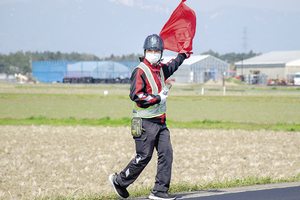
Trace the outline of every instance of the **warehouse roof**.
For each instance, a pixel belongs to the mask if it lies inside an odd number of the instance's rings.
[[[117,62],[111,61],[77,61],[79,62],[72,63],[67,65],[67,70],[72,71],[79,71],[83,70],[88,71],[92,71],[96,69],[100,71],[107,71],[111,70],[118,71],[128,71],[129,69],[124,65]]]
[[[272,52],[261,55],[251,58],[243,60],[243,64],[283,64],[300,59],[300,51],[275,51],[273,52]],[[234,63],[237,65],[241,65],[242,63],[241,61]]]
[[[300,59],[290,62],[285,64],[287,65],[285,66],[299,66],[300,68]]]
[[[211,55],[191,55],[190,58],[184,60],[183,65],[191,65],[210,56]],[[170,61],[170,60],[176,58],[172,56],[165,56],[167,57],[163,57],[163,59],[162,63],[166,63]]]
[[[76,71],[87,70],[92,71],[92,70],[96,65],[97,67],[97,62],[95,61],[80,61],[76,62],[67,64],[67,70]]]

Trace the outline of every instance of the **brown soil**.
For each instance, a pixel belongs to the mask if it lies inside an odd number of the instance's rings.
[[[69,197],[78,189],[78,195],[91,194],[101,194],[106,195],[114,192],[108,181],[109,174],[121,171],[135,155],[134,144],[128,127],[111,128],[113,127],[57,126],[10,126],[2,125],[0,129],[0,199],[19,199],[26,198],[31,199],[36,196],[40,197],[62,195]],[[172,183],[201,183],[248,177],[246,176],[280,178],[294,176],[300,173],[300,143],[300,132],[249,131],[237,130],[209,130],[187,129],[170,129],[174,153],[174,159],[172,175]],[[153,186],[156,169],[156,152],[152,160],[135,183],[130,186],[129,190],[145,186]]]

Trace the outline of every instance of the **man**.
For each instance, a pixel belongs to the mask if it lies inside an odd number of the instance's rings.
[[[151,159],[155,147],[158,154],[157,174],[156,174],[154,187],[149,197],[151,199],[176,199],[176,196],[168,193],[171,177],[171,171],[173,159],[173,152],[170,137],[170,133],[166,125],[166,101],[168,97],[168,89],[164,83],[178,68],[187,57],[189,53],[178,54],[178,56],[168,64],[160,64],[164,48],[163,41],[160,36],[154,34],[147,37],[144,43],[144,57],[140,58],[141,62],[132,72],[131,76],[130,97],[134,103],[133,110],[134,119],[140,120],[143,132],[139,135],[133,135],[136,147],[136,155],[123,170],[118,174],[110,174],[109,180],[118,195],[122,198],[127,198],[129,194],[126,188],[135,181]],[[131,133],[136,132],[136,129]]]

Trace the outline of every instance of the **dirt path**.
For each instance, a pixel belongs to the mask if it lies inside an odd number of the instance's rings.
[[[134,143],[130,134],[129,126],[116,128],[108,127],[60,126],[0,126],[0,198],[13,199],[31,198],[35,196],[48,196],[61,195],[70,196],[78,189],[78,195],[99,193],[104,195],[113,192],[107,178],[110,173],[117,172],[123,169],[134,155]],[[300,132],[249,131],[237,130],[208,130],[186,129],[170,129],[174,152],[174,157],[172,183],[184,182],[201,183],[218,180],[242,178],[247,176],[280,178],[297,175],[300,171]],[[156,152],[152,160],[138,179],[129,189],[153,185],[156,168]]]

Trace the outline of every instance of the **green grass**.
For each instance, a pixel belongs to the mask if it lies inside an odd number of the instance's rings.
[[[167,105],[167,119],[178,121],[190,122],[193,121],[202,121],[206,119],[214,121],[227,121],[243,123],[261,123],[265,124],[286,123],[300,123],[300,107],[298,102],[271,102],[266,99],[259,99],[262,101],[246,101],[222,100],[218,101],[200,100],[197,101],[181,100],[172,101],[172,99],[169,99]]]
[[[300,181],[300,173],[296,176],[287,178],[277,179],[273,179],[270,177],[258,178],[249,176],[245,178],[231,180],[227,179],[224,181],[216,181],[210,182],[203,184],[196,184],[182,183],[174,185],[171,185],[170,192],[175,193],[186,191],[194,191],[207,190],[223,188],[246,186],[264,184],[278,183],[285,182],[293,182]]]
[[[171,96],[168,98],[168,102],[170,100],[176,100],[195,101],[202,101],[217,102],[221,101],[226,102],[287,102],[285,103],[291,102],[296,103],[300,103],[300,98],[298,97],[273,97],[265,96],[267,97],[255,96]]]
[[[185,128],[206,129],[222,129],[227,130],[231,129],[236,130],[240,129],[243,130],[268,130],[281,131],[279,130],[288,131],[300,131],[300,124],[290,123],[292,124],[280,123],[273,124],[245,123],[241,123],[226,121],[227,122],[216,121],[206,120],[206,119],[202,121],[184,122],[180,122],[172,121],[171,120],[167,121],[168,127],[173,128]]]
[[[89,119],[91,118],[78,119],[71,117],[63,119],[51,118],[47,118],[44,116],[38,116],[36,117],[32,116],[24,119],[16,119],[8,118],[0,119],[0,125],[43,125],[64,126],[68,125],[75,126],[79,125],[82,126],[110,126],[114,127],[125,126],[130,126],[131,118],[127,117],[120,118],[116,119],[111,119],[110,117],[106,117],[98,119]],[[227,121],[226,122],[218,121],[214,121],[206,119],[202,121],[182,122],[170,120],[167,120],[167,124],[169,128],[184,128],[207,129],[222,129],[227,130],[231,129],[235,130],[239,129],[244,130],[263,130],[286,131],[300,131],[300,124],[290,123],[292,124],[280,123],[273,124],[243,123],[239,123]]]
[[[45,84],[31,85],[14,85],[13,88],[18,89],[25,89],[23,90],[32,89],[38,89],[40,90],[52,88],[50,89],[59,89],[57,90],[69,89],[73,90],[80,89],[105,89],[117,89],[117,90],[121,89],[125,89],[129,90],[130,85],[128,84],[51,84],[43,83]],[[1,86],[0,84],[0,88],[5,88],[5,86]]]
[[[0,93],[0,100],[38,100],[53,99],[51,100],[57,99],[59,100],[64,99],[120,99],[129,99],[128,95],[109,95],[108,98],[105,98],[103,94],[53,94],[33,93]],[[171,94],[168,100],[175,100],[198,101],[224,101],[229,102],[227,101],[234,102],[289,102],[300,103],[300,97],[288,97],[282,96],[278,97],[262,96],[172,96]]]
[[[60,126],[64,126],[68,125],[75,126],[79,125],[84,126],[111,126],[115,127],[122,126],[130,126],[130,122],[132,120],[128,117],[126,117],[118,119],[110,119],[110,117],[106,117],[98,119],[90,119],[86,118],[82,119],[77,119],[73,117],[62,119],[53,118],[49,119],[44,116],[40,116],[36,117],[32,116],[31,117],[23,119],[12,119],[8,118],[0,119],[0,125],[47,125]]]
[[[103,99],[105,98],[103,94],[78,94],[38,94],[24,93],[0,93],[0,99],[9,100],[34,100],[53,99],[51,100],[58,99]],[[120,95],[110,95],[109,98],[118,99],[126,99],[130,98],[128,96]]]
[[[65,95],[55,95],[55,98],[19,99],[0,100],[0,118],[7,118],[22,119],[27,118],[33,116],[38,116],[42,115],[48,118],[57,118],[57,119],[73,117],[78,119],[91,118],[102,118],[108,116],[111,118],[115,118],[130,117],[132,110],[132,104],[128,97],[120,96],[97,98],[87,98],[94,95],[89,95],[81,97],[80,95],[67,95],[67,98],[57,98],[57,96],[61,97],[65,97]],[[41,95],[42,98],[45,95]]]
[[[213,190],[217,189],[235,187],[255,185],[266,184],[278,183],[289,182],[296,182],[300,181],[300,172],[297,176],[278,179],[274,179],[271,177],[266,177],[262,178],[252,177],[249,176],[244,178],[231,180],[229,179],[222,181],[215,181],[202,184],[193,184],[187,183],[171,184],[170,188],[169,193],[180,193],[197,191],[206,190]],[[54,197],[37,197],[36,200],[67,200],[71,199],[86,200],[94,200],[115,199],[120,199],[116,194],[113,194],[106,196],[99,194],[87,194],[82,197],[76,197],[78,191],[76,191],[69,197],[60,196]],[[142,187],[144,188],[139,188],[135,190],[128,190],[131,198],[146,196],[150,194],[151,187]]]
[[[254,97],[236,96],[169,96],[167,104],[167,119],[172,121],[185,122],[202,121],[206,119],[214,121],[226,121],[242,123],[269,124],[284,123],[300,123],[300,98],[296,97],[278,97],[258,96]],[[106,97],[96,94],[33,94],[27,93],[23,94],[19,93],[0,93],[0,119],[8,118],[17,119],[24,119],[33,116],[44,116],[51,119],[64,119],[72,117],[79,119],[96,119],[103,118],[108,116],[112,119],[118,119],[132,116],[132,102],[127,95],[110,95]]]

